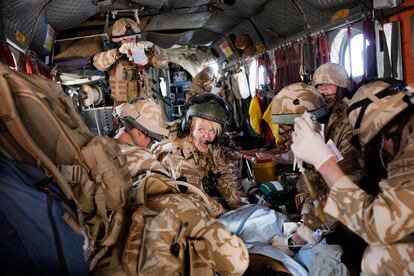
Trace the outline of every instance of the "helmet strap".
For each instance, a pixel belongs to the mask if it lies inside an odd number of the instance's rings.
[[[138,142],[136,141],[135,137],[132,132],[131,126],[127,123],[125,125],[125,129],[128,134],[129,135],[131,139],[134,144],[134,145],[138,146]]]

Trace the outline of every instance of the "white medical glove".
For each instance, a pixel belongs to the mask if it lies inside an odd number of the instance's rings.
[[[153,47],[155,45],[152,42],[148,41],[140,41],[138,42],[137,43],[137,47],[140,48],[145,48],[143,49],[147,50]]]
[[[128,50],[130,47],[129,43],[123,43],[119,48],[118,50],[119,52],[120,53],[128,55]]]
[[[288,241],[288,237],[286,237],[275,235],[270,241],[271,246],[276,248],[283,252],[289,256],[292,256],[296,253],[295,252],[289,249]]]
[[[330,158],[334,156],[327,146],[324,140],[319,133],[314,130],[315,124],[312,119],[310,114],[306,112],[302,116],[295,118],[294,131],[292,135],[293,144],[291,145],[291,149],[297,159],[302,160],[313,165],[318,171],[319,167]]]

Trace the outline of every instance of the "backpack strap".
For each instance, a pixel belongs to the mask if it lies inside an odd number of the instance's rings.
[[[53,175],[56,182],[62,190],[67,198],[71,200],[75,200],[74,195],[70,186],[66,181],[55,165],[34,142],[23,124],[19,115],[16,110],[9,86],[4,76],[6,73],[1,71],[0,82],[0,102],[2,102],[2,107],[0,110],[0,118],[4,123],[11,135],[22,148],[35,160],[37,164],[43,167],[49,174]]]
[[[169,184],[173,184],[174,185],[187,187],[189,191],[200,196],[203,200],[208,208],[208,209],[212,209],[211,203],[210,202],[207,197],[205,193],[195,186],[186,182],[173,180],[174,181],[168,181]]]
[[[211,204],[208,198],[205,193],[193,185],[183,181],[171,180],[163,174],[155,173],[151,171],[147,171],[145,175],[136,181],[134,183],[130,193],[130,198],[128,201],[133,204],[142,205],[146,206],[149,198],[153,196],[170,193],[180,193],[179,186],[187,187],[188,191],[198,195],[202,198],[208,208],[212,208]]]

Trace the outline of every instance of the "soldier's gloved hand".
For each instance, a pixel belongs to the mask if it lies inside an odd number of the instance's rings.
[[[119,52],[120,53],[128,55],[128,50],[130,47],[129,43],[123,43],[119,48],[118,50]]]
[[[289,256],[292,256],[296,253],[290,249],[288,239],[289,241],[289,237],[285,237],[276,235],[270,241],[271,246],[276,248],[283,252]]]
[[[139,48],[143,48],[147,50],[153,47],[155,45],[152,42],[148,41],[140,41],[137,43],[137,47]]]
[[[295,119],[294,131],[292,135],[293,144],[291,145],[291,149],[295,156],[297,158],[313,165],[317,169],[319,169],[321,165],[329,159],[334,156],[329,149],[325,143],[321,135],[314,130],[314,123],[309,113],[305,112],[303,115]]]

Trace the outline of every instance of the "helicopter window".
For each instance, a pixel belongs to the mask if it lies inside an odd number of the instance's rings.
[[[363,75],[364,73],[364,64],[363,41],[364,37],[362,33],[359,33],[353,36],[352,35],[351,43],[351,47],[347,44],[344,52],[343,59],[345,67],[345,68],[350,75],[351,70],[350,67],[352,63],[352,73],[353,77],[358,77]],[[366,40],[366,45],[367,47],[370,43]],[[349,56],[350,54],[350,49],[351,51],[351,62]]]
[[[355,29],[352,30],[352,35],[350,43],[352,47],[349,47],[349,42],[348,38],[347,29],[343,28],[344,29],[339,30],[332,42],[331,49],[331,61],[339,64],[343,65],[347,71],[350,76],[352,71],[352,77],[361,77],[364,73],[364,62],[363,41],[364,37],[362,31]],[[367,39],[365,47],[369,46],[369,42]],[[350,57],[350,48],[351,50],[351,60]]]

